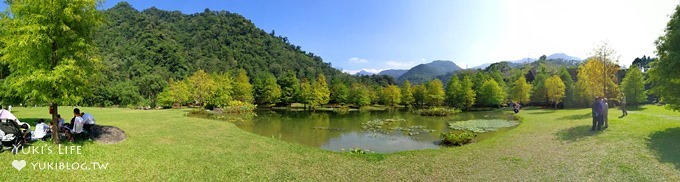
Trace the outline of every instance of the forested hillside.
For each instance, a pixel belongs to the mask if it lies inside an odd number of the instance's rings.
[[[344,74],[322,61],[320,57],[305,51],[289,42],[286,37],[276,35],[274,31],[268,33],[258,28],[249,20],[239,15],[225,11],[211,11],[207,9],[203,12],[189,15],[176,11],[165,11],[154,8],[138,11],[124,1],[112,8],[102,11],[107,23],[101,27],[96,36],[95,40],[103,65],[103,75],[97,82],[96,94],[86,99],[84,104],[91,105],[135,104],[140,101],[154,102],[157,95],[166,86],[169,79],[180,80],[200,69],[210,73],[226,72],[242,68],[252,77],[260,72],[269,72],[278,77],[290,70],[295,72],[298,78],[311,80],[321,73],[330,79],[341,76],[345,80],[349,79],[349,75]]]

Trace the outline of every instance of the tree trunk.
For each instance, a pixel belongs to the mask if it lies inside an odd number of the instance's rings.
[[[58,116],[57,118],[58,108],[57,110],[58,105],[56,102],[52,102],[54,103],[51,103],[52,123],[52,129],[51,127],[52,133],[52,137],[53,141],[55,144],[59,144],[60,142],[59,129]]]

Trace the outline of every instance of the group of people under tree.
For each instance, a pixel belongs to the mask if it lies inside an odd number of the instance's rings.
[[[31,132],[30,140],[39,140],[55,136],[62,136],[59,134],[64,134],[69,141],[74,141],[78,137],[87,137],[88,139],[92,139],[93,135],[92,129],[95,124],[95,118],[89,113],[81,112],[79,108],[75,108],[73,111],[73,117],[70,122],[71,123],[66,123],[60,114],[57,115],[58,121],[58,125],[59,130],[56,135],[51,129],[53,124],[45,124],[43,119],[38,120],[36,125],[34,131]],[[29,139],[26,137],[28,133],[25,133],[24,139]],[[24,141],[25,143],[28,141]]]

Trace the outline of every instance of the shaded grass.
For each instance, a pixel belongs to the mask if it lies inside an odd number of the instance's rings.
[[[649,144],[648,142],[649,147],[657,153],[661,162],[670,163],[674,165],[676,169],[680,169],[680,147],[679,143],[680,139],[680,128],[670,128],[663,131],[659,131],[652,134],[649,138]]]
[[[76,155],[43,154],[21,154],[13,155],[8,152],[0,153],[0,175],[3,181],[50,180],[85,181],[115,180],[136,181],[150,180],[159,181],[268,181],[277,180],[348,181],[558,181],[679,181],[680,145],[680,113],[669,111],[657,106],[644,106],[645,109],[629,113],[628,117],[618,119],[610,116],[610,129],[590,134],[591,118],[582,116],[590,109],[549,110],[535,109],[522,110],[519,115],[523,123],[513,129],[476,143],[459,147],[402,152],[390,154],[372,154],[360,155],[331,152],[282,141],[245,132],[229,122],[185,117],[186,110],[157,110],[149,111],[117,109],[86,108],[82,110],[94,114],[99,124],[119,127],[127,133],[128,139],[119,144],[107,145],[89,142],[65,144],[82,147],[82,154]],[[13,160],[65,162],[109,162],[108,170],[72,171],[43,171],[28,169],[18,171],[10,165]],[[20,118],[49,118],[45,108],[17,108],[15,114]],[[57,146],[46,142],[36,142],[34,146]],[[613,114],[616,110],[612,108],[608,113]]]

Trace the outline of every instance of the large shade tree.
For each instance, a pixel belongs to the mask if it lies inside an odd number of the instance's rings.
[[[665,34],[656,41],[658,60],[653,62],[649,74],[649,78],[652,85],[652,92],[660,96],[663,101],[672,109],[677,111],[680,110],[680,83],[680,58],[680,5],[679,5],[668,23],[665,30]]]
[[[4,27],[0,35],[0,42],[5,45],[0,52],[2,63],[9,65],[11,73],[4,81],[5,87],[18,96],[38,102],[51,104],[52,121],[53,131],[58,131],[57,116],[59,103],[74,104],[79,103],[91,88],[90,84],[100,62],[94,57],[95,48],[92,44],[95,30],[103,21],[97,9],[101,1],[93,0],[11,0],[6,2],[8,7],[0,18],[0,26]],[[55,144],[59,142],[57,137],[53,137]]]

